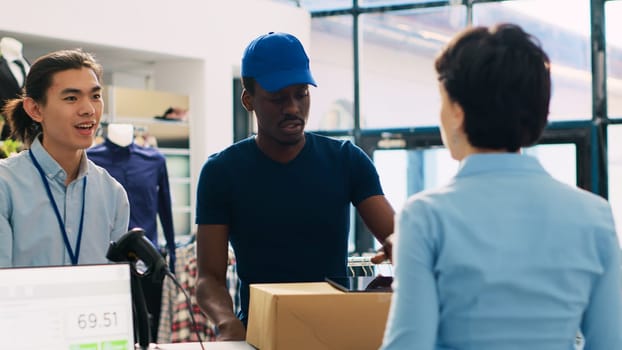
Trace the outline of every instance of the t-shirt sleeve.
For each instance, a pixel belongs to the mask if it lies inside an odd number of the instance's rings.
[[[230,182],[224,164],[216,157],[212,156],[207,160],[202,169],[199,177],[197,189],[196,224],[200,225],[207,224],[229,224],[230,218]]]
[[[384,194],[381,186],[379,176],[374,164],[369,156],[359,147],[347,141],[345,145],[347,148],[350,181],[351,185],[351,191],[350,196],[352,203],[356,206],[365,199],[375,195],[382,195]]]

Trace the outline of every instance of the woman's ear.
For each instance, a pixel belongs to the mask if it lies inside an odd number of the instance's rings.
[[[33,99],[29,97],[25,97],[23,101],[23,107],[26,113],[35,121],[41,123],[43,119],[42,116],[39,103],[38,103]]]
[[[244,107],[248,112],[252,112],[254,109],[252,101],[252,96],[245,88],[242,93],[241,100],[241,102]]]
[[[465,118],[464,110],[460,104],[458,102],[452,101],[451,106],[452,125],[453,125],[455,129],[464,130],[464,116]]]

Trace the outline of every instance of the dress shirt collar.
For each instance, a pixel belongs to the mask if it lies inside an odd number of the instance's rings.
[[[113,142],[107,138],[105,138],[104,143],[105,145],[111,152],[119,154],[125,154],[130,153],[133,148],[135,146],[134,142],[131,143],[127,146],[121,146]]]
[[[485,154],[472,154],[462,160],[456,177],[466,177],[483,173],[500,172],[546,172],[536,157],[518,153],[487,153]]]
[[[57,163],[42,145],[40,141],[41,134],[39,133],[31,145],[30,149],[36,158],[48,178],[63,183],[67,179],[67,175],[63,168]],[[88,164],[85,151],[83,153],[76,181],[87,175],[88,171]]]

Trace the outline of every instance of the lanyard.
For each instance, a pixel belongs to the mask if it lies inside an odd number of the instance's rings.
[[[43,170],[36,159],[32,151],[29,148],[29,153],[32,160],[40,175],[50,201],[52,205],[57,218],[65,246],[70,256],[72,264],[77,266],[80,249],[83,227],[85,203],[85,196],[87,181],[86,175],[83,179],[82,204],[81,214],[78,234],[77,238],[75,254],[70,244],[68,236],[65,229],[65,225],[54,199],[47,179]]]

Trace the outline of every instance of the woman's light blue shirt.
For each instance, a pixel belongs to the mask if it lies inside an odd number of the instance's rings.
[[[33,163],[28,151],[23,151],[14,156],[0,161],[0,267],[63,265],[71,265],[71,259],[64,244],[59,224],[39,173]],[[78,263],[83,264],[108,263],[105,256],[111,240],[115,240],[128,230],[129,206],[127,196],[122,186],[103,169],[95,165],[84,154],[80,167],[78,177],[66,187],[64,183],[67,175],[57,162],[47,153],[37,138],[31,146],[31,150],[44,171],[55,201],[64,222],[71,247],[75,252],[82,207],[83,178],[87,176],[87,185],[85,196],[84,224]]]
[[[533,157],[517,154],[480,154],[469,156],[463,161],[455,178],[445,187],[417,194],[410,198],[397,216],[394,252],[395,274],[394,293],[382,349],[523,350],[574,350],[575,336],[580,329],[585,336],[585,349],[611,350],[622,349],[622,288],[619,245],[609,204],[602,198],[583,190],[566,185],[552,178]]]

